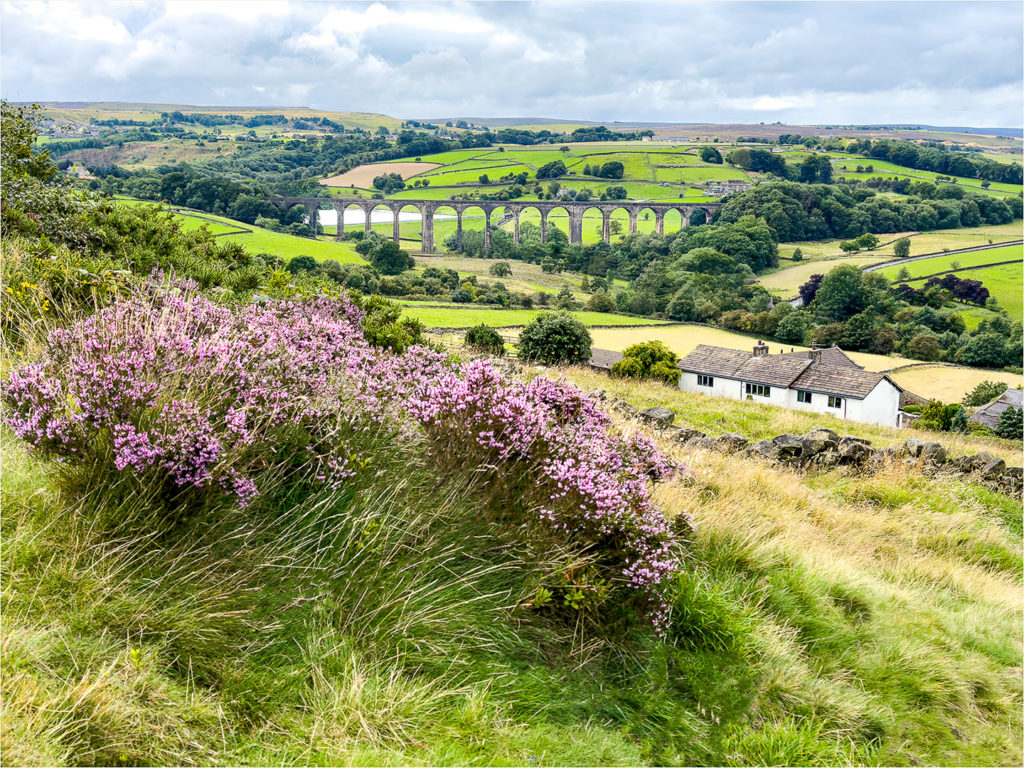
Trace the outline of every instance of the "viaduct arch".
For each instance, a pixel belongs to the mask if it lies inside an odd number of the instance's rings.
[[[457,241],[461,252],[463,212],[471,208],[480,208],[484,214],[485,249],[489,250],[492,227],[491,213],[502,208],[512,217],[514,243],[519,244],[520,215],[527,207],[540,212],[542,241],[546,243],[549,215],[554,209],[566,210],[569,215],[569,243],[582,243],[584,213],[595,208],[602,213],[602,240],[609,243],[611,215],[614,211],[625,210],[629,217],[629,233],[637,232],[637,223],[642,211],[649,210],[655,214],[655,232],[664,233],[665,215],[672,210],[680,212],[682,226],[688,226],[693,211],[703,210],[709,220],[722,203],[659,203],[624,201],[591,201],[579,202],[567,200],[539,201],[485,201],[341,198],[274,197],[269,201],[285,211],[300,203],[310,211],[318,210],[322,204],[334,209],[338,216],[337,239],[341,240],[345,232],[344,211],[355,205],[365,213],[364,229],[368,232],[371,226],[370,215],[373,210],[383,207],[393,213],[393,238],[397,243],[399,239],[398,213],[404,208],[413,207],[419,211],[422,223],[422,253],[435,253],[434,230],[434,212],[441,207],[454,209],[457,219]]]

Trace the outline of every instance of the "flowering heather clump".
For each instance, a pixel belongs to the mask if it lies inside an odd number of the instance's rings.
[[[671,527],[649,498],[648,482],[668,477],[677,469],[643,436],[620,437],[612,431],[609,418],[575,387],[538,377],[529,383],[505,379],[485,361],[452,367],[441,354],[417,345],[397,354],[371,346],[361,329],[362,311],[346,299],[319,298],[275,302],[232,310],[199,296],[166,292],[151,297],[122,300],[50,336],[43,359],[13,372],[4,392],[8,426],[38,449],[65,460],[111,465],[114,470],[159,480],[166,485],[228,494],[244,506],[258,495],[261,471],[288,462],[316,481],[335,487],[349,480],[363,463],[350,443],[356,433],[384,424],[404,442],[426,439],[441,468],[491,472],[496,480],[524,480],[521,496],[549,530],[593,557],[613,586],[624,584],[645,600],[657,627],[664,619],[663,584],[680,566]]]
[[[265,465],[285,427],[301,427],[307,440],[306,450],[315,475],[324,482],[340,483],[353,474],[344,442],[337,439],[339,416],[356,416],[340,402],[339,377],[368,352],[358,328],[360,312],[348,302],[323,298],[302,302],[281,302],[234,311],[200,297],[163,294],[153,298],[124,300],[49,336],[45,358],[15,371],[4,390],[8,426],[43,452],[65,458],[102,460],[109,444],[115,469],[143,475],[150,472],[164,473],[176,486],[209,487],[216,483],[244,505],[258,493],[249,469]]]
[[[651,602],[656,625],[663,620],[666,607],[659,596],[662,585],[680,566],[675,539],[669,524],[650,499],[646,481],[665,479],[678,469],[649,440],[638,434],[625,439],[611,433],[609,417],[576,387],[539,377],[528,383],[504,380],[489,364],[473,361],[440,377],[409,404],[412,414],[422,423],[442,461],[485,467],[496,473],[513,471],[509,463],[520,462],[533,480],[526,492],[539,504],[543,518],[574,541],[617,565],[627,586],[643,592]]]

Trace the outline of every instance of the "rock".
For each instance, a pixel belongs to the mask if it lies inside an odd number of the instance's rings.
[[[995,457],[981,467],[980,472],[983,479],[990,480],[996,480],[1000,478],[1006,468],[1005,460]]]
[[[871,443],[868,439],[853,436],[849,435],[845,435],[839,438],[840,444],[847,443],[858,443],[869,447]]]
[[[721,436],[718,441],[722,449],[729,453],[733,453],[737,451],[741,450],[747,446],[748,440],[744,437],[735,433],[728,433]]]
[[[684,443],[693,440],[706,437],[705,433],[689,428],[683,427],[674,435],[674,439],[678,442]]]
[[[613,403],[612,408],[617,411],[631,417],[637,413],[637,409],[626,401],[618,400]]]
[[[870,448],[862,442],[856,441],[843,441],[839,443],[838,452],[839,459],[844,463],[853,464],[859,464],[868,460],[872,452]]]
[[[776,460],[779,456],[779,448],[772,441],[764,440],[760,440],[746,448],[745,452],[749,455],[758,457],[769,460]]]
[[[799,436],[788,434],[775,437],[772,442],[778,448],[780,459],[792,458],[801,456],[803,448],[803,439]]]
[[[1004,475],[1009,478],[1014,478],[1020,480],[1024,479],[1024,468],[1020,467],[1009,467],[1005,469]]]
[[[603,402],[607,400],[607,394],[605,390],[597,388],[593,390],[588,393],[589,397],[600,402]]]
[[[812,429],[805,437],[814,437],[822,439],[830,440],[838,444],[840,437],[834,430],[819,426]]]
[[[660,406],[654,406],[639,412],[639,416],[646,421],[660,427],[668,427],[674,421],[675,415],[672,411],[667,408]]]
[[[915,438],[907,438],[904,443],[901,451],[901,455],[907,455],[915,458],[919,456],[924,446],[924,442]]]
[[[947,452],[943,445],[937,442],[928,442],[923,445],[920,454],[921,462],[936,465],[941,465],[946,462]]]
[[[814,456],[823,452],[835,449],[838,445],[838,435],[830,430],[815,429],[802,438],[803,456]],[[833,439],[831,435],[837,435]]]
[[[709,449],[717,449],[720,447],[718,441],[713,438],[704,437],[695,438],[692,442],[699,447]]]
[[[997,459],[995,455],[987,451],[983,451],[973,455],[961,457],[961,467],[966,472],[972,472],[980,469],[989,463]]]

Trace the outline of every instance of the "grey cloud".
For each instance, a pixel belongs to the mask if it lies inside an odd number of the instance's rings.
[[[1016,2],[858,3],[324,3],[48,3],[15,1],[1,4],[4,96],[20,100],[111,100],[217,104],[302,104],[325,109],[373,111],[404,117],[455,115],[544,116],[595,120],[717,122],[906,122],[1019,126],[1022,112],[1022,5]]]

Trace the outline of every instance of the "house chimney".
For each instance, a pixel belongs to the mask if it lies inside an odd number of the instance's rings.
[[[753,348],[753,357],[757,358],[767,356],[769,352],[769,347],[762,340],[758,340],[756,345]]]
[[[816,347],[812,347],[811,351],[809,353],[809,357],[812,363],[818,363],[821,361],[821,357],[822,351]]]

